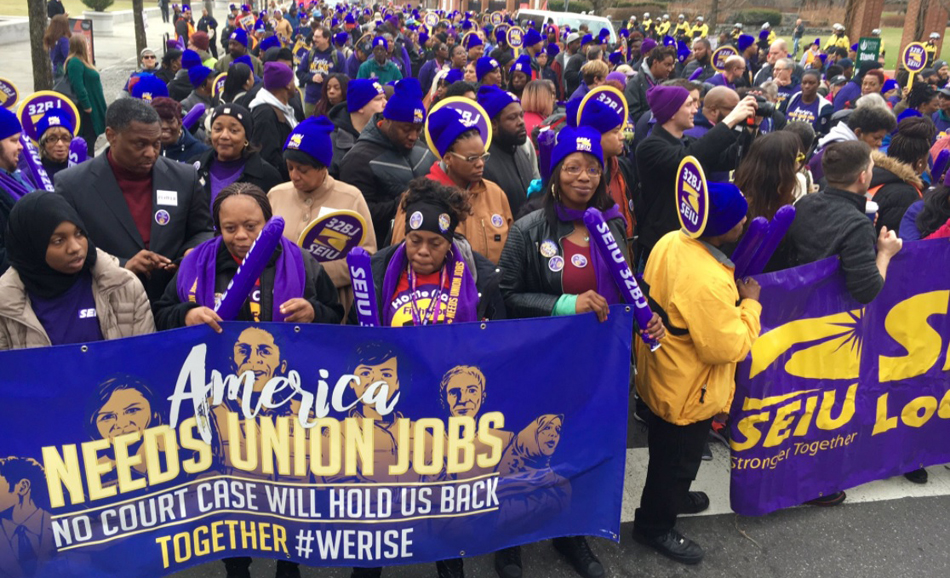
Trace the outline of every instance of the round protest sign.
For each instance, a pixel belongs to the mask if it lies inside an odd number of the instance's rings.
[[[577,122],[579,127],[583,111],[588,102],[595,100],[602,102],[618,114],[621,119],[621,126],[625,127],[629,117],[627,101],[622,92],[615,88],[610,86],[603,85],[590,90],[583,98],[578,108],[577,117]]]
[[[906,45],[901,55],[901,61],[906,69],[912,73],[918,73],[926,66],[927,56],[924,44],[917,42]]]
[[[227,76],[227,72],[223,72],[218,75],[215,79],[213,85],[213,96],[218,97],[223,91]]]
[[[426,141],[431,151],[437,158],[441,158],[430,134],[428,121],[434,113],[444,107],[449,107],[460,111],[463,123],[468,127],[477,129],[481,135],[486,151],[492,142],[492,130],[490,120],[486,112],[477,102],[464,97],[449,97],[438,102],[429,112],[424,129]]]
[[[326,262],[344,258],[351,249],[360,245],[365,238],[367,227],[365,220],[361,215],[353,211],[345,210],[329,212],[319,216],[308,225],[301,234],[298,240],[298,244],[303,250],[307,251],[319,262]]]
[[[69,115],[74,128],[73,135],[79,134],[80,120],[78,110],[74,104],[60,93],[52,91],[37,91],[22,101],[18,108],[17,115],[23,128],[23,132],[34,141],[38,140],[35,125],[45,114],[49,110],[55,108],[61,109]]]
[[[705,176],[701,166],[695,157],[688,156],[683,159],[678,168],[676,180],[676,199],[678,216],[684,232],[692,238],[698,238],[703,234],[708,218],[709,205],[708,190]]]
[[[0,107],[11,109],[16,106],[18,99],[18,90],[12,81],[0,77]]]
[[[424,24],[431,29],[438,25],[439,21],[439,17],[436,13],[432,12],[427,12],[423,19]]]
[[[523,46],[524,38],[524,31],[521,27],[513,26],[508,29],[506,38],[507,38],[508,45],[514,48],[519,48]]]
[[[712,56],[711,61],[714,68],[719,72],[723,72],[725,69],[725,63],[728,58],[735,55],[738,55],[736,48],[730,45],[724,45],[715,50]]]
[[[490,22],[493,26],[497,26],[501,24],[504,20],[503,14],[499,11],[495,11],[490,14]]]

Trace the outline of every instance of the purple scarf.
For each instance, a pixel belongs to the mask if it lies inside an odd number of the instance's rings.
[[[615,304],[624,303],[622,296],[613,280],[600,252],[591,246],[590,255],[597,282],[597,293],[606,299],[609,304]],[[583,221],[585,211],[568,209],[560,203],[555,203],[555,208],[558,219],[563,222]],[[625,222],[618,206],[614,204],[610,209],[602,212],[604,220],[608,221],[618,218]]]
[[[199,305],[214,309],[216,305],[215,294],[217,256],[222,240],[219,236],[205,242],[198,246],[182,260],[178,271],[177,290],[180,302],[195,302]],[[282,235],[280,239],[281,254],[277,260],[273,290],[272,321],[278,322],[283,321],[284,315],[280,313],[279,307],[289,299],[303,297],[306,277],[301,250]]]
[[[453,241],[453,249],[447,253],[443,267],[446,271],[449,282],[449,301],[443,308],[446,324],[477,321],[478,294],[474,280],[464,259],[459,258],[460,250]],[[402,274],[407,270],[408,260],[404,241],[396,250],[388,266],[384,277],[382,289],[383,313],[382,325],[387,327],[391,325],[393,315],[391,306],[391,302]]]

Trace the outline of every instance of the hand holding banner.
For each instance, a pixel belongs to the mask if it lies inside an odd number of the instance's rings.
[[[735,279],[741,279],[747,276],[748,267],[755,255],[765,237],[768,230],[768,220],[764,217],[756,217],[751,223],[747,231],[738,244],[732,254],[731,259],[735,267]]]
[[[792,205],[785,205],[778,210],[769,225],[764,239],[759,246],[749,263],[743,276],[758,275],[762,273],[790,227],[795,218],[796,210]]]

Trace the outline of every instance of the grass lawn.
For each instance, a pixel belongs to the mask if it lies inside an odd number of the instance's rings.
[[[26,0],[0,0],[0,15],[25,17],[28,16],[27,4]],[[62,0],[67,13],[73,17],[81,17],[82,12],[89,9],[79,0]],[[132,0],[115,0],[114,4],[106,11],[132,10]],[[157,2],[154,0],[144,0],[144,7],[157,7]]]
[[[885,70],[889,71],[888,74],[892,73],[896,66],[902,32],[902,28],[882,28],[882,36],[886,55]],[[937,59],[950,60],[950,43],[945,42],[943,48],[941,56]],[[813,33],[809,31],[803,37],[802,42],[808,41],[813,42],[817,36]],[[830,36],[830,31],[820,35],[823,46]],[[786,37],[790,50],[793,44],[793,39],[790,37]],[[852,44],[856,43],[860,39],[856,38],[849,38]],[[798,58],[800,58],[802,53],[803,48],[800,48]]]

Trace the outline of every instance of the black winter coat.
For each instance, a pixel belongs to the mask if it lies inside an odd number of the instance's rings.
[[[878,153],[873,155],[875,164],[869,190],[873,195],[872,200],[879,205],[877,216],[876,229],[878,234],[885,225],[891,231],[899,231],[901,222],[906,211],[914,202],[922,199],[923,183],[910,166]]]
[[[261,158],[260,153],[253,153],[245,159],[244,171],[236,182],[244,182],[253,184],[259,187],[266,193],[272,188],[284,182],[275,168]],[[199,182],[206,192],[207,198],[211,200],[211,185],[210,168],[212,163],[216,162],[216,152],[212,149],[205,152],[198,160],[199,165],[197,169]]]
[[[281,178],[281,182],[289,181],[289,175],[283,157],[283,148],[292,131],[291,126],[285,120],[282,113],[277,112],[271,105],[263,104],[257,106],[250,111],[253,119],[253,127],[250,142],[261,148],[260,155],[264,160],[277,170]]]
[[[353,147],[342,160],[340,166],[340,180],[358,188],[369,206],[377,239],[381,242],[389,237],[392,220],[395,216],[399,200],[413,178],[426,176],[436,160],[421,138],[411,150],[400,149],[381,132],[377,124],[383,117],[378,113],[366,126]]]
[[[352,124],[346,102],[341,102],[330,109],[327,116],[337,129],[331,134],[331,138],[333,146],[333,155],[331,165],[329,168],[329,174],[339,180],[340,168],[342,160],[348,152],[352,149],[360,135]]]
[[[563,240],[574,231],[573,224],[558,221],[556,230],[552,231],[542,208],[515,222],[509,231],[508,238],[499,261],[502,277],[500,287],[508,314],[512,318],[543,317],[550,316],[559,297],[563,294],[562,271],[552,271],[548,266],[548,258],[539,253],[542,243],[549,240],[554,242],[557,247],[557,255],[564,257]],[[608,224],[615,239],[625,239],[624,225],[622,219],[611,219]],[[626,261],[630,263],[630,256],[626,252],[626,245],[621,243]]]
[[[307,251],[302,251],[305,273],[306,277],[303,298],[311,304],[315,312],[314,323],[339,324],[343,318],[343,306],[339,303],[337,290],[321,265]],[[197,303],[180,301],[177,289],[177,272],[160,299],[153,306],[156,325],[160,330],[165,330],[184,327],[186,314],[191,310],[198,307]],[[281,250],[279,246],[261,275],[260,322],[272,321],[273,301],[273,289],[276,270],[275,264]],[[222,242],[217,256],[216,265],[215,293],[224,293],[237,271],[238,264]],[[244,303],[236,321],[253,321],[248,302]]]

